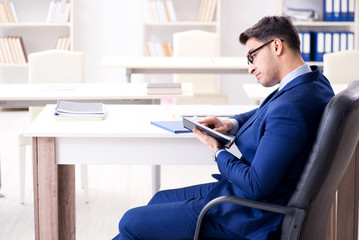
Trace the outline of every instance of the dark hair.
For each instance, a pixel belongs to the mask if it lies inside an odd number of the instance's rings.
[[[263,18],[257,23],[253,26],[240,34],[239,39],[240,43],[245,44],[250,38],[254,38],[262,42],[266,42],[275,38],[278,38],[284,41],[287,45],[287,46],[295,51],[300,51],[300,41],[297,29],[296,28],[288,17],[282,16],[268,16]]]

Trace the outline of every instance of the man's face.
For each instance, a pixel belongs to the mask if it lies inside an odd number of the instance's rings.
[[[266,87],[270,87],[276,85],[279,81],[278,75],[279,65],[275,57],[273,49],[274,45],[273,41],[271,41],[258,50],[250,54],[250,58],[251,62],[249,60],[249,73],[254,75],[261,84]],[[265,43],[259,41],[251,37],[246,43],[246,50],[247,54],[265,44]]]

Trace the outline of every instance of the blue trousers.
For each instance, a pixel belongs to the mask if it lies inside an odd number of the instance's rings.
[[[216,183],[209,183],[178,189],[161,191],[155,194],[148,205],[131,209],[125,213],[119,223],[119,234],[112,240],[133,240],[137,239],[150,240],[178,240],[193,239],[197,220],[199,214],[204,205],[204,198],[210,190],[214,187]],[[213,221],[208,216],[205,219],[202,237],[210,239],[242,239],[237,235],[228,231],[223,227]]]

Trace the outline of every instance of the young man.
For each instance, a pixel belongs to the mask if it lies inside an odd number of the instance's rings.
[[[216,197],[229,195],[261,201],[285,205],[293,192],[310,153],[324,108],[334,94],[329,82],[321,73],[318,67],[306,65],[301,57],[300,42],[297,31],[288,18],[275,16],[264,18],[240,35],[240,42],[246,46],[249,69],[249,73],[254,75],[262,85],[268,87],[279,84],[279,88],[265,99],[259,108],[243,114],[236,115],[226,121],[210,116],[201,122],[223,133],[229,132],[236,135],[235,142],[243,157],[238,158],[225,150],[215,139],[195,129],[196,137],[214,153],[221,176],[217,182],[199,185],[185,188],[158,192],[146,206],[132,209],[126,212],[119,224],[120,234],[114,239],[136,239],[177,240],[193,238],[197,218],[203,206]],[[279,239],[282,215],[231,204],[221,204],[211,209],[205,219],[204,228],[202,235],[203,239]]]

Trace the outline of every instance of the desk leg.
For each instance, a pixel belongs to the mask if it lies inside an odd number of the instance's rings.
[[[35,240],[75,240],[75,181],[75,173],[74,165],[57,165],[55,157],[55,138],[42,137],[38,138],[34,137],[33,140],[34,196],[35,235]]]
[[[340,185],[337,193],[337,197],[334,201],[328,227],[329,227],[328,232],[327,239],[334,240],[358,240],[358,216],[359,174],[359,143],[355,150],[352,158],[349,164],[345,174]]]
[[[153,165],[152,168],[152,193],[153,195],[158,192],[160,188],[161,178],[161,166],[159,165]]]
[[[1,183],[2,185],[1,180],[1,158],[0,161],[0,191],[1,189]],[[0,198],[4,197],[4,195],[0,193]]]
[[[132,82],[131,81],[131,78],[132,70],[127,68],[126,71],[126,78],[128,83]]]

